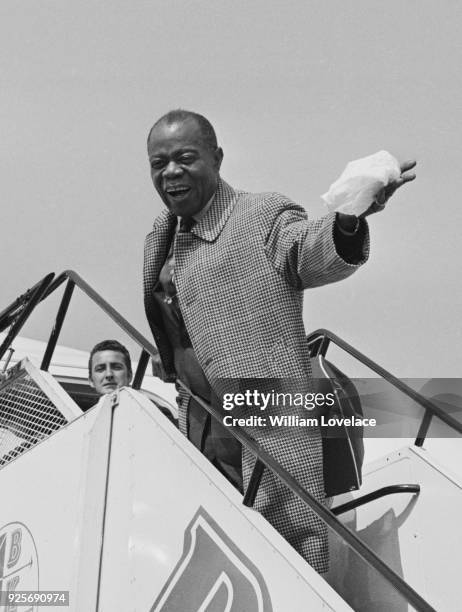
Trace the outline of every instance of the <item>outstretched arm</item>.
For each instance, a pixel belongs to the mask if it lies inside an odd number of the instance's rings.
[[[401,163],[401,176],[396,180],[391,182],[378,193],[375,200],[365,212],[358,217],[339,213],[331,213],[320,219],[309,221],[305,210],[281,196],[271,202],[274,213],[279,207],[279,213],[274,219],[271,231],[267,237],[265,249],[267,255],[275,268],[292,285],[298,288],[314,287],[340,280],[349,276],[367,260],[368,255],[369,241],[366,217],[382,210],[388,200],[396,190],[406,183],[415,179],[415,174],[411,171],[416,165],[415,160]]]

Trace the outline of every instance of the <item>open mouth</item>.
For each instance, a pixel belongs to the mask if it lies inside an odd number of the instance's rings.
[[[183,186],[179,185],[181,186],[171,186],[166,188],[166,190],[165,190],[169,197],[177,199],[178,198],[179,199],[183,197],[187,194],[188,194],[191,189],[189,186]]]

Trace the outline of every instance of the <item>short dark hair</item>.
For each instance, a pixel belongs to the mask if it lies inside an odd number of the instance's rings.
[[[88,365],[89,374],[89,378],[91,379],[92,371],[92,360],[95,353],[103,351],[108,350],[119,352],[123,355],[124,361],[131,378],[132,372],[131,360],[130,355],[126,347],[116,340],[105,340],[98,343],[91,349]]]
[[[182,109],[175,109],[168,112],[155,122],[148,135],[148,143],[154,129],[159,125],[165,123],[171,125],[176,122],[187,121],[185,120],[192,119],[196,121],[200,129],[204,143],[209,149],[213,150],[217,149],[218,145],[215,131],[209,120],[199,113]]]

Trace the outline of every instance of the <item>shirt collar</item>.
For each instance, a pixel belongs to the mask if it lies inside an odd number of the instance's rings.
[[[216,192],[215,192],[205,205],[199,212],[194,215],[193,216],[194,221],[198,224],[207,213],[211,206],[216,194]],[[180,216],[179,218],[178,216],[177,223],[177,231],[180,226],[181,220]]]

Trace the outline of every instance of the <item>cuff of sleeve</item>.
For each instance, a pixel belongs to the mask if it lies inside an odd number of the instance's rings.
[[[353,236],[357,233],[360,226],[360,220],[357,216],[356,218],[356,223],[354,229],[350,231],[343,229],[338,221],[338,217],[336,215],[336,225],[341,234],[348,236]]]
[[[357,266],[361,265],[367,260],[369,252],[369,235],[367,222],[363,219],[358,219],[358,223],[357,230],[353,233],[348,233],[341,229],[337,223],[334,224],[334,228],[333,235],[336,252],[347,264]]]

